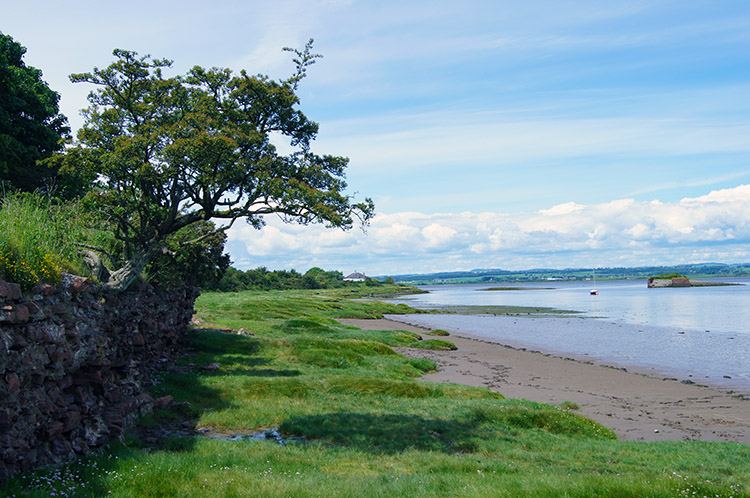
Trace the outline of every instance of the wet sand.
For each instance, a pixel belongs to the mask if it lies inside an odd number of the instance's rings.
[[[438,372],[423,376],[424,381],[455,383],[489,388],[511,398],[520,398],[553,404],[570,401],[580,405],[579,413],[612,428],[622,441],[670,441],[689,440],[737,442],[750,444],[750,393],[730,393],[718,388],[686,384],[677,380],[626,371],[592,363],[533,351],[527,351],[463,334],[452,333],[448,339],[459,348],[454,351],[435,351],[406,348],[396,348],[406,356],[428,358],[438,363]],[[386,319],[367,320],[341,319],[341,323],[367,330],[405,330],[427,335],[428,329]]]

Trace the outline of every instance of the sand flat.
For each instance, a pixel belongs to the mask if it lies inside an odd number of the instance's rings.
[[[717,388],[686,384],[676,380],[620,370],[588,362],[537,352],[523,350],[458,333],[452,333],[448,339],[459,348],[454,351],[438,351],[403,348],[395,348],[406,356],[428,358],[438,363],[438,372],[424,376],[423,381],[446,382],[489,388],[511,398],[520,398],[553,404],[571,400],[582,408],[577,412],[613,429],[622,441],[702,440],[750,443],[750,400]],[[340,319],[341,323],[367,330],[408,330],[424,335],[429,332],[423,328],[387,319]]]

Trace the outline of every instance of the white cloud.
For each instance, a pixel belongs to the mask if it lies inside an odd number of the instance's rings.
[[[735,188],[713,191],[705,195],[673,202],[639,202],[632,199],[620,199],[601,204],[585,205],[566,203],[536,212],[511,216],[503,213],[481,212],[423,214],[415,212],[380,214],[374,218],[367,233],[356,229],[349,232],[327,230],[319,226],[303,227],[283,224],[271,219],[268,226],[259,232],[246,227],[232,228],[228,233],[233,247],[241,241],[249,254],[273,261],[266,266],[288,268],[292,261],[304,271],[306,266],[322,265],[334,268],[369,268],[369,273],[409,273],[418,268],[422,271],[465,269],[485,267],[526,268],[534,266],[571,266],[595,259],[604,265],[626,265],[647,264],[649,258],[658,257],[672,261],[686,262],[714,257],[721,260],[744,260],[750,252],[745,244],[750,241],[750,185],[742,185]]]

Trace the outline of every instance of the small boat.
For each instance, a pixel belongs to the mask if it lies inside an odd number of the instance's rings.
[[[597,289],[595,288],[590,290],[590,295],[599,295],[599,293]],[[594,285],[596,288],[596,281],[595,270],[593,270],[593,275]]]

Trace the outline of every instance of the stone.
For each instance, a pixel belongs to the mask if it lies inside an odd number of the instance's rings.
[[[174,402],[174,398],[171,394],[166,396],[160,397],[155,399],[154,402],[154,407],[157,409],[162,409],[167,407],[173,403]]]
[[[5,300],[17,300],[21,299],[22,295],[20,285],[15,283],[10,283],[0,279],[0,299]]]
[[[71,452],[72,450],[70,443],[62,439],[55,439],[51,442],[52,452],[56,455],[61,455],[59,456],[65,455]]]
[[[59,464],[81,456],[117,437],[142,414],[175,403],[171,395],[155,399],[148,394],[152,370],[172,367],[188,345],[187,328],[197,292],[193,289],[157,292],[147,287],[112,295],[82,278],[65,276],[64,283],[57,287],[37,286],[29,301],[10,284],[0,282],[0,293],[14,298],[0,297],[0,346],[5,346],[5,354],[0,355],[0,448],[2,452],[0,477],[39,466]]]
[[[17,376],[13,373],[9,373],[5,375],[5,380],[8,384],[7,391],[8,395],[15,395],[20,393],[20,389],[21,385],[19,380]]]
[[[83,438],[76,438],[71,444],[72,448],[76,453],[81,454],[86,454],[89,450],[89,446]]]
[[[102,386],[103,382],[101,370],[96,370],[80,370],[73,375],[73,383],[76,385],[94,384]]]
[[[68,291],[75,294],[87,293],[91,290],[90,282],[87,278],[77,277],[70,283],[68,287]]]
[[[0,412],[0,433],[5,433],[11,428],[11,424],[9,415],[6,409],[2,409]]]
[[[39,283],[33,290],[32,288],[32,293],[36,294],[40,294],[46,297],[51,296],[57,293],[59,291],[56,287],[46,283]]]
[[[47,424],[45,428],[47,435],[48,439],[54,439],[62,435],[64,431],[64,423],[60,421],[56,420]]]
[[[64,315],[68,310],[64,305],[60,304],[55,304],[48,307],[49,313],[52,315]]]
[[[20,324],[28,322],[30,318],[30,315],[27,307],[22,304],[17,305],[13,305],[11,310],[8,315],[9,321],[15,324]]]
[[[71,431],[79,425],[81,421],[81,415],[80,411],[68,411],[65,418],[63,432],[67,432]]]
[[[45,318],[45,314],[43,310],[37,304],[32,301],[27,301],[22,303],[27,309],[28,312],[31,319],[36,320],[41,320]]]
[[[24,349],[29,345],[22,335],[18,334],[12,334],[11,341],[8,347],[10,350],[17,351]]]

